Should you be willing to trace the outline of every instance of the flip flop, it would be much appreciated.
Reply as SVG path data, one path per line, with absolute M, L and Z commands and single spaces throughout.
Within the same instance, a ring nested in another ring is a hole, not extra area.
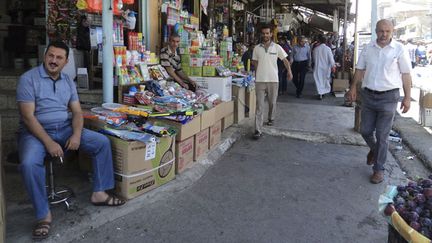
M 91 203 L 95 206 L 120 206 L 124 204 L 125 204 L 126 201 L 121 199 L 117 197 L 112 195 L 108 195 L 107 199 L 103 202 L 93 202 Z
M 40 240 L 45 239 L 49 236 L 51 224 L 51 222 L 44 221 L 40 221 L 36 223 L 35 224 L 33 227 L 32 234 L 32 238 L 35 240 Z

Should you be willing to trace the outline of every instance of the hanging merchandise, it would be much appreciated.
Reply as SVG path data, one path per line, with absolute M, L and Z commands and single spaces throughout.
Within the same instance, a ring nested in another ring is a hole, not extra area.
M 123 4 L 131 5 L 134 4 L 134 0 L 123 0 Z
M 208 15 L 207 10 L 208 4 L 208 0 L 201 0 L 201 6 L 203 11 L 205 15 Z
M 87 0 L 87 4 L 88 6 L 87 11 L 93 13 L 102 13 L 102 9 L 103 5 L 102 4 L 103 0 Z M 113 0 L 113 3 L 110 5 L 113 10 L 113 14 L 116 15 L 120 15 L 121 13 L 119 7 L 119 1 L 122 1 L 120 0 Z

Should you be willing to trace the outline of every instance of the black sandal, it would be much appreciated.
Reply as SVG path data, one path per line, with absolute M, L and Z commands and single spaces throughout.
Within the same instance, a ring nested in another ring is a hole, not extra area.
M 121 199 L 117 197 L 112 195 L 108 195 L 107 199 L 103 202 L 93 202 L 91 203 L 95 206 L 120 206 L 124 204 L 125 204 L 126 201 Z
M 39 240 L 46 239 L 49 235 L 51 226 L 51 222 L 43 221 L 38 221 L 33 227 L 32 234 L 32 238 L 35 240 Z

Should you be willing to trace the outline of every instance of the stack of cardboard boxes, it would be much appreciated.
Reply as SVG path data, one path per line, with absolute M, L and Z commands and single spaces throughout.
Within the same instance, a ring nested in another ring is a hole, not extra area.
M 115 189 L 117 194 L 127 199 L 131 199 L 168 182 L 175 178 L 175 136 L 160 137 L 156 142 L 147 144 L 136 141 L 126 141 L 116 137 L 108 136 L 111 142 L 115 175 Z M 85 119 L 85 126 L 86 128 L 98 131 L 104 127 L 104 122 L 97 120 L 91 120 Z M 91 162 L 88 156 L 80 153 L 80 164 L 85 164 L 86 168 Z

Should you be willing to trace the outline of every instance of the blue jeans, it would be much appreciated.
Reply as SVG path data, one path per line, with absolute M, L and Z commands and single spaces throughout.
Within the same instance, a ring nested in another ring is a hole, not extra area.
M 26 189 L 35 210 L 37 221 L 46 217 L 49 211 L 49 205 L 47 197 L 44 160 L 47 153 L 46 149 L 42 142 L 24 128 L 19 135 L 18 144 L 20 163 L 20 168 Z M 110 140 L 102 134 L 89 130 L 83 128 L 79 149 L 91 155 L 93 166 L 93 191 L 104 191 L 114 188 L 114 180 L 112 154 Z M 52 139 L 64 147 L 67 140 L 72 134 L 72 128 L 70 123 L 59 124 L 44 128 L 45 130 Z
M 373 171 L 380 171 L 384 170 L 384 165 L 387 159 L 388 148 L 389 144 L 388 138 L 392 127 L 396 109 L 399 100 L 400 94 L 398 89 L 381 94 L 374 94 L 362 88 L 361 93 L 362 104 L 361 111 L 361 125 L 360 132 L 369 147 L 374 153 L 374 158 L 377 160 L 373 167 Z M 375 130 L 375 136 L 373 135 Z

